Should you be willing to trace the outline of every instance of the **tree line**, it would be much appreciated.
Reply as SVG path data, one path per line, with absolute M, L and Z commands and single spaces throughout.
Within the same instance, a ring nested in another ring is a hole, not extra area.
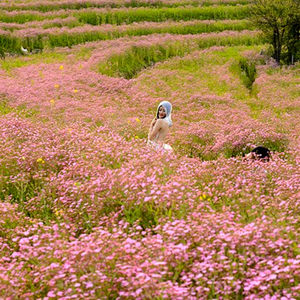
M 257 27 L 261 29 L 266 39 L 272 46 L 273 58 L 279 63 L 290 64 L 294 64 L 295 62 L 300 60 L 300 0 L 254 0 L 251 12 L 251 20 Z

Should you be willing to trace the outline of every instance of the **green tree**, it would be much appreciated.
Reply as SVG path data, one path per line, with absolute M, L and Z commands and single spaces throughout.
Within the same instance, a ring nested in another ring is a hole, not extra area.
M 278 63 L 280 63 L 283 57 L 289 64 L 298 58 L 299 48 L 299 34 L 300 12 L 300 0 L 254 0 L 251 12 L 251 18 L 254 23 L 264 34 L 267 40 L 272 44 L 273 50 L 273 56 Z
M 292 17 L 293 17 L 291 24 L 288 29 L 286 40 L 287 53 L 286 54 L 286 61 L 293 64 L 296 61 L 300 60 L 300 6 L 298 9 L 298 13 L 293 15 Z M 298 0 L 299 4 L 300 0 Z

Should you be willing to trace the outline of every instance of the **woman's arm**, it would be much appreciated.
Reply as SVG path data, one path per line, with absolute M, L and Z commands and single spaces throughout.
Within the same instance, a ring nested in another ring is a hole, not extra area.
M 154 124 L 152 131 L 149 134 L 149 140 L 153 140 L 156 136 L 160 129 L 162 128 L 163 122 L 161 119 L 159 119 L 155 122 L 155 126 Z
M 150 126 L 148 135 L 148 139 L 149 139 L 154 126 L 157 120 L 157 118 L 154 118 L 151 123 Z
M 154 118 L 151 123 L 151 128 L 153 128 L 157 120 L 157 118 Z

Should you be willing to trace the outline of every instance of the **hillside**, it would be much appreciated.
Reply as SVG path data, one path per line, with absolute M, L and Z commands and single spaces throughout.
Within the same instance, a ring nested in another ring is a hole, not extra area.
M 279 68 L 269 56 L 269 47 L 247 18 L 251 4 L 251 0 L 158 0 L 16 0 L 0 2 L 0 162 L 0 299 L 297 299 L 300 291 L 299 213 L 300 197 L 300 92 L 299 65 Z M 175 149 L 173 153 L 152 149 L 146 145 L 149 126 L 159 103 L 164 100 L 171 102 L 173 123 L 166 141 Z M 244 160 L 242 156 L 258 145 L 267 146 L 272 152 L 271 162 Z

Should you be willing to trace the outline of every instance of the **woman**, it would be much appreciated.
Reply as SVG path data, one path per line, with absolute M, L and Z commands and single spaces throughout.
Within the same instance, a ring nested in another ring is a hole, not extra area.
M 162 101 L 158 106 L 156 116 L 152 121 L 150 127 L 148 137 L 148 144 L 156 149 L 162 149 L 171 151 L 173 150 L 171 146 L 167 144 L 164 143 L 166 137 L 168 133 L 169 129 L 172 125 L 171 115 L 172 107 L 171 103 L 167 101 Z

